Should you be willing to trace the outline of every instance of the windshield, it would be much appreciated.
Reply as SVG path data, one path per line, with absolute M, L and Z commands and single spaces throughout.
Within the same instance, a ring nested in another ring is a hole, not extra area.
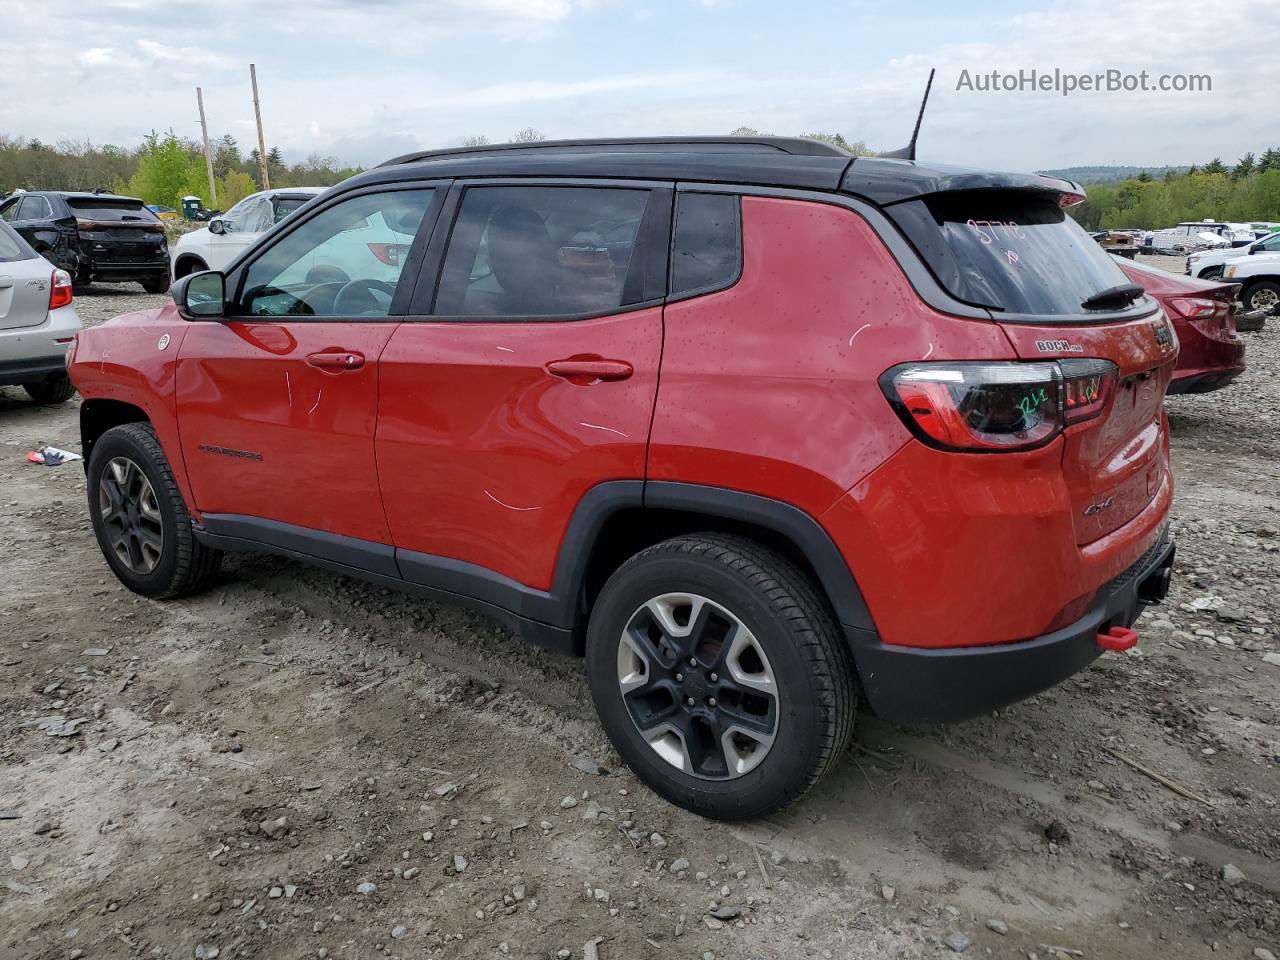
M 36 254 L 15 231 L 4 222 L 0 220 L 0 262 L 11 262 L 23 260 L 34 259 Z
M 1050 317 L 1082 314 L 1082 303 L 1100 292 L 1129 282 L 1102 247 L 1065 213 L 1053 197 L 1021 191 L 950 191 L 886 208 L 906 234 L 940 283 L 958 299 L 999 311 Z
M 67 197 L 67 202 L 78 218 L 103 222 L 128 222 L 132 221 L 157 222 L 158 218 L 138 200 L 122 199 Z
M 221 219 L 229 232 L 250 233 L 262 233 L 275 224 L 275 215 L 270 198 L 262 194 L 258 194 L 246 198 L 235 204 Z

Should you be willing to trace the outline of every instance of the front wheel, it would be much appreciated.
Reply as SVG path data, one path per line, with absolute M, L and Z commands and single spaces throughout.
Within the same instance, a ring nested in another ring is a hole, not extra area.
M 159 276 L 140 281 L 143 288 L 148 294 L 161 294 L 166 292 L 170 288 L 170 283 L 167 276 Z
M 1248 285 L 1242 296 L 1242 301 L 1246 312 L 1267 309 L 1274 309 L 1280 302 L 1280 282 L 1265 280 Z
M 592 696 L 606 732 L 625 761 L 645 783 L 673 803 L 714 819 L 733 820 L 762 817 L 798 799 L 832 767 L 851 737 L 856 705 L 854 677 L 848 651 L 829 606 L 806 576 L 783 557 L 747 538 L 701 533 L 672 539 L 648 548 L 623 564 L 606 583 L 591 614 L 587 642 L 587 667 Z
M 176 597 L 196 591 L 208 583 L 218 569 L 221 553 L 203 546 L 193 535 L 191 519 L 165 456 L 151 425 L 133 422 L 109 429 L 94 444 L 87 468 L 88 502 L 93 529 L 107 562 L 119 580 L 136 593 L 159 599 Z

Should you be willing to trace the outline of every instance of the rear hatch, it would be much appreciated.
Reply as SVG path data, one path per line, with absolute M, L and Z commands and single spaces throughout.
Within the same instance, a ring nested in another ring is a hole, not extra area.
M 72 197 L 66 199 L 76 217 L 76 223 L 82 246 L 95 260 L 110 263 L 149 263 L 164 260 L 166 255 L 163 224 L 140 200 L 101 196 Z
M 53 268 L 40 259 L 18 234 L 0 221 L 0 330 L 37 326 L 45 322 L 50 298 Z
M 1059 194 L 1047 189 L 973 189 L 934 194 L 886 207 L 942 284 L 959 300 L 988 309 L 1021 359 L 1031 361 L 1058 360 L 1062 370 L 1064 403 L 1098 413 L 1068 425 L 1064 432 L 1062 469 L 1071 498 L 1078 545 L 1088 544 L 1112 532 L 1139 514 L 1152 500 L 1163 481 L 1166 464 L 1162 401 L 1176 363 L 1177 340 L 1163 310 L 1121 271 L 1116 262 L 1063 211 Z

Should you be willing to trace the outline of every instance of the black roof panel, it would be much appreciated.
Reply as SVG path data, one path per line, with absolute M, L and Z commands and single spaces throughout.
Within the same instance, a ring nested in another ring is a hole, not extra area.
M 1084 192 L 1077 183 L 1034 174 L 994 172 L 883 157 L 854 157 L 842 148 L 807 138 L 763 137 L 689 137 L 546 141 L 461 148 L 409 153 L 349 179 L 345 185 L 352 187 L 403 180 L 506 177 L 628 179 L 757 185 L 850 193 L 884 205 L 943 191 L 993 188 L 1026 189 L 1055 194 Z

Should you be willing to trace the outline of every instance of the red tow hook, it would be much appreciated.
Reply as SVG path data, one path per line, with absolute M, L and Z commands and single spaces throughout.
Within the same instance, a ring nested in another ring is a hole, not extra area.
M 1134 629 L 1118 626 L 1113 626 L 1106 633 L 1100 632 L 1095 637 L 1097 645 L 1105 650 L 1116 651 L 1125 651 L 1137 645 L 1139 638 L 1138 634 Z

